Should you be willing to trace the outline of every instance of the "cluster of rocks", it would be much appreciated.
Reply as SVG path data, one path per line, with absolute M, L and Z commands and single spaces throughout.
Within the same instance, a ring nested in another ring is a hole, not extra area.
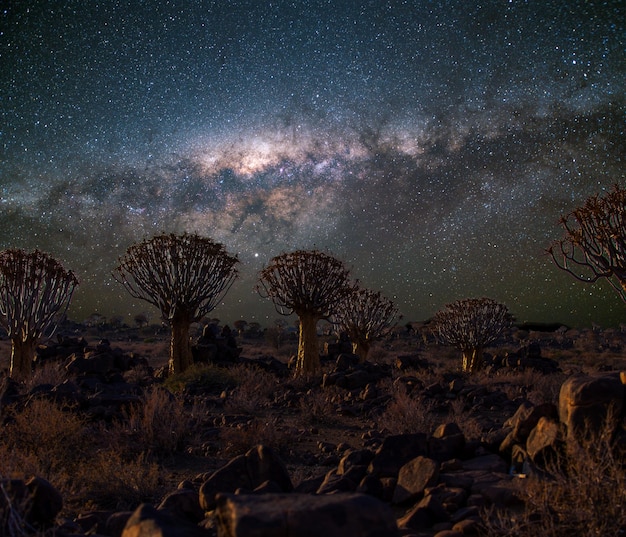
M 542 356 L 540 343 L 534 342 L 521 347 L 516 351 L 506 353 L 502 355 L 490 356 L 485 356 L 485 361 L 484 365 L 487 373 L 497 373 L 501 371 L 522 371 L 530 369 L 545 374 L 549 374 L 561 372 L 561 368 L 555 360 L 548 358 Z
M 59 384 L 43 383 L 36 385 L 30 392 L 20 397 L 18 387 L 7 379 L 8 386 L 3 395 L 3 403 L 19 403 L 19 399 L 27 401 L 34 397 L 52 400 L 64 406 L 75 408 L 91 418 L 109 420 L 119 415 L 120 410 L 140 401 L 144 388 L 156 382 L 153 370 L 146 359 L 113 346 L 105 339 L 92 346 L 81 338 L 59 338 L 57 341 L 37 348 L 36 368 L 52 362 L 60 364 L 65 371 L 67 378 Z
M 13 480 L 0 481 L 4 498 L 0 503 L 6 527 L 13 506 L 27 506 L 18 514 L 24 522 L 38 528 L 56 524 L 55 535 L 100 535 L 113 537 L 164 536 L 213 537 L 323 535 L 327 537 L 357 535 L 365 537 L 434 535 L 454 537 L 477 534 L 481 523 L 481 509 L 486 506 L 509 507 L 521 503 L 525 474 L 534 472 L 554 456 L 569 437 L 581 441 L 582 433 L 588 434 L 608 425 L 616 433 L 624 435 L 619 428 L 624 418 L 625 376 L 614 373 L 597 376 L 578 376 L 569 378 L 561 388 L 559 406 L 522 404 L 491 442 L 468 442 L 456 423 L 444 423 L 431 435 L 420 433 L 393 435 L 380 439 L 376 448 L 353 449 L 345 445 L 333 446 L 338 461 L 331 468 L 294 486 L 284 463 L 272 449 L 260 445 L 233 459 L 217 470 L 182 482 L 157 505 L 142 504 L 133 512 L 90 512 L 60 524 L 54 520 L 63 505 L 59 493 L 43 479 L 37 478 L 25 483 Z
M 526 474 L 542 475 L 540 470 L 560 453 L 568 439 L 582 441 L 584 436 L 608 426 L 615 435 L 625 435 L 621 428 L 626 415 L 625 376 L 615 372 L 595 376 L 572 376 L 562 385 L 558 407 L 551 404 L 512 403 L 503 393 L 474 385 L 457 374 L 428 385 L 410 373 L 396 376 L 407 392 L 443 407 L 457 398 L 482 409 L 510 410 L 512 417 L 481 441 L 469 441 L 455 422 L 442 423 L 430 436 L 423 432 L 365 438 L 364 447 L 358 450 L 344 444 L 323 446 L 325 452 L 334 455 L 325 459 L 324 471 L 295 485 L 284 463 L 273 450 L 261 445 L 231 460 L 214 472 L 196 475 L 165 496 L 158 505 L 141 504 L 134 512 L 97 511 L 85 513 L 71 520 L 57 520 L 63 506 L 61 495 L 50 483 L 38 477 L 28 481 L 0 480 L 0 530 L 27 533 L 49 528 L 57 537 L 87 535 L 117 537 L 168 536 L 213 537 L 323 535 L 327 537 L 354 535 L 366 537 L 434 535 L 452 537 L 478 534 L 483 507 L 506 508 L 522 502 Z M 61 361 L 72 378 L 56 386 L 40 385 L 30 394 L 70 403 L 95 418 L 112 419 L 123 406 L 140 400 L 143 383 L 155 382 L 146 361 L 113 347 L 105 340 L 92 347 L 79 339 L 60 339 L 57 344 L 38 350 L 41 360 Z M 385 396 L 376 392 L 376 382 L 391 375 L 391 370 L 429 366 L 417 356 L 403 356 L 390 366 L 362 363 L 344 347 L 337 348 L 333 368 L 323 377 L 323 386 L 337 386 L 355 393 L 355 413 L 365 412 L 385 403 Z M 516 367 L 532 367 L 542 357 L 530 346 L 518 353 Z M 285 374 L 285 365 L 269 357 L 254 361 L 268 371 Z M 145 379 L 138 378 L 137 369 L 146 369 Z M 237 354 L 228 361 L 246 361 Z

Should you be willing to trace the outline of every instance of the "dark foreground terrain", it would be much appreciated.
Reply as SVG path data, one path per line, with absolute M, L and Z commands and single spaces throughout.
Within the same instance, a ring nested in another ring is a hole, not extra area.
M 0 380 L 0 533 L 4 535 L 211 536 L 273 536 L 502 535 L 621 535 L 626 531 L 624 376 L 626 369 L 626 335 L 618 330 L 568 330 L 542 326 L 511 329 L 486 355 L 485 369 L 471 376 L 461 373 L 459 351 L 437 345 L 423 324 L 399 331 L 373 348 L 365 365 L 332 337 L 321 335 L 323 372 L 312 378 L 294 379 L 288 363 L 296 348 L 294 337 L 273 331 L 237 334 L 235 351 L 220 339 L 214 348 L 196 348 L 198 363 L 182 375 L 166 378 L 168 335 L 156 327 L 128 328 L 65 326 L 58 336 L 40 348 L 33 378 L 27 384 L 15 384 L 3 374 Z M 1 341 L 0 366 L 8 367 L 10 344 Z

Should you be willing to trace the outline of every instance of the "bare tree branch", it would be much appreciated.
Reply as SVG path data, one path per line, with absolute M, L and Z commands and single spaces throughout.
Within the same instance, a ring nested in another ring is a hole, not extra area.
M 626 190 L 614 185 L 613 189 L 603 197 L 595 195 L 587 199 L 583 206 L 560 218 L 560 223 L 565 232 L 564 237 L 551 245 L 548 251 L 559 268 L 569 273 L 580 282 L 591 283 L 604 278 L 612 285 L 622 300 L 626 302 Z

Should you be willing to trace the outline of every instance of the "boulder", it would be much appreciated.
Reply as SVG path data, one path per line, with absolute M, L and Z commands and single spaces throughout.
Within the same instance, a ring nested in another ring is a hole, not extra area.
M 440 501 L 436 496 L 426 495 L 419 503 L 413 507 L 402 517 L 398 521 L 398 526 L 403 530 L 410 530 L 419 531 L 428 529 L 436 523 L 448 520 L 448 515 Z
M 423 433 L 413 433 L 388 436 L 375 452 L 375 456 L 369 465 L 368 472 L 379 477 L 396 477 L 401 467 L 411 460 L 419 456 L 428 456 L 428 449 L 427 436 Z
M 170 514 L 164 511 L 160 511 L 148 504 L 141 504 L 134 512 L 127 521 L 121 537 L 211 537 L 211 533 L 207 530 L 195 525 L 187 523 L 170 515 Z
M 603 427 L 607 426 L 614 430 L 620 421 L 624 403 L 624 387 L 618 373 L 595 376 L 578 375 L 567 379 L 561 387 L 559 395 L 559 419 L 566 426 L 568 438 L 573 438 L 580 441 L 589 435 L 600 432 Z
M 236 457 L 210 475 L 200 488 L 199 497 L 200 506 L 206 511 L 214 509 L 217 493 L 233 493 L 238 489 L 242 489 L 252 491 L 268 480 L 278 484 L 285 493 L 293 490 L 293 485 L 284 464 L 278 457 L 273 450 L 265 446 L 260 445 L 250 450 L 244 455 Z
M 560 427 L 559 423 L 552 419 L 547 417 L 541 417 L 535 427 L 531 432 L 526 443 L 526 452 L 533 462 L 537 464 L 544 464 L 555 459 L 560 449 Z
M 439 475 L 439 462 L 426 457 L 420 456 L 402 466 L 399 472 L 397 481 L 393 496 L 393 503 L 397 504 L 410 502 L 419 498 L 427 487 L 432 487 L 437 484 Z
M 393 514 L 389 506 L 371 496 L 355 493 L 340 493 L 328 495 L 313 496 L 305 494 L 291 493 L 290 494 L 246 495 L 220 494 L 217 499 L 216 517 L 217 521 L 218 535 L 225 537 L 282 537 L 305 536 L 343 537 L 351 535 L 362 537 L 395 537 L 399 534 Z
M 460 457 L 463 453 L 465 446 L 465 438 L 461 430 L 456 423 L 447 423 L 439 426 L 428 441 L 429 449 L 429 456 L 441 462 Z
M 43 478 L 35 476 L 29 479 L 26 484 L 30 494 L 30 498 L 28 504 L 27 520 L 36 525 L 42 527 L 52 525 L 57 515 L 63 507 L 63 500 L 61 494 L 53 485 Z
M 157 509 L 161 511 L 166 511 L 175 517 L 185 520 L 191 523 L 196 524 L 204 519 L 204 512 L 200 505 L 198 493 L 190 489 L 180 489 L 170 493 L 162 500 Z

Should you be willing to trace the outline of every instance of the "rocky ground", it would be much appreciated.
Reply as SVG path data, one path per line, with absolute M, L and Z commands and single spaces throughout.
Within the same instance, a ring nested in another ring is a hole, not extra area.
M 537 535 L 556 520 L 566 531 L 612 531 L 626 523 L 605 504 L 602 516 L 571 516 L 572 505 L 585 514 L 585 495 L 558 481 L 578 474 L 575 465 L 595 468 L 592 481 L 608 483 L 595 503 L 625 504 L 622 444 L 624 391 L 620 371 L 626 371 L 626 335 L 618 330 L 572 330 L 538 325 L 512 329 L 487 353 L 485 369 L 471 376 L 459 373 L 460 357 L 457 350 L 436 345 L 424 325 L 415 324 L 413 331 L 401 330 L 372 349 L 368 362 L 360 365 L 347 346 L 321 335 L 323 372 L 310 379 L 294 379 L 287 365 L 297 343 L 290 335 L 278 340 L 275 333 L 237 335 L 235 353 L 220 339 L 215 349 L 196 349 L 196 357 L 210 361 L 177 378 L 165 378 L 168 335 L 156 327 L 137 329 L 68 325 L 40 350 L 33 380 L 22 386 L 3 379 L 1 418 L 0 463 L 2 524 L 6 535 L 157 535 L 147 528 L 161 527 L 159 535 L 239 536 L 246 535 L 372 535 Z M 598 453 L 569 455 L 568 446 L 586 444 L 580 433 L 583 422 L 611 435 Z M 8 366 L 9 345 L 0 341 L 0 366 Z M 548 492 L 558 504 L 541 506 Z M 613 526 L 600 527 L 604 516 L 612 519 Z M 610 404 L 616 409 L 604 424 Z

